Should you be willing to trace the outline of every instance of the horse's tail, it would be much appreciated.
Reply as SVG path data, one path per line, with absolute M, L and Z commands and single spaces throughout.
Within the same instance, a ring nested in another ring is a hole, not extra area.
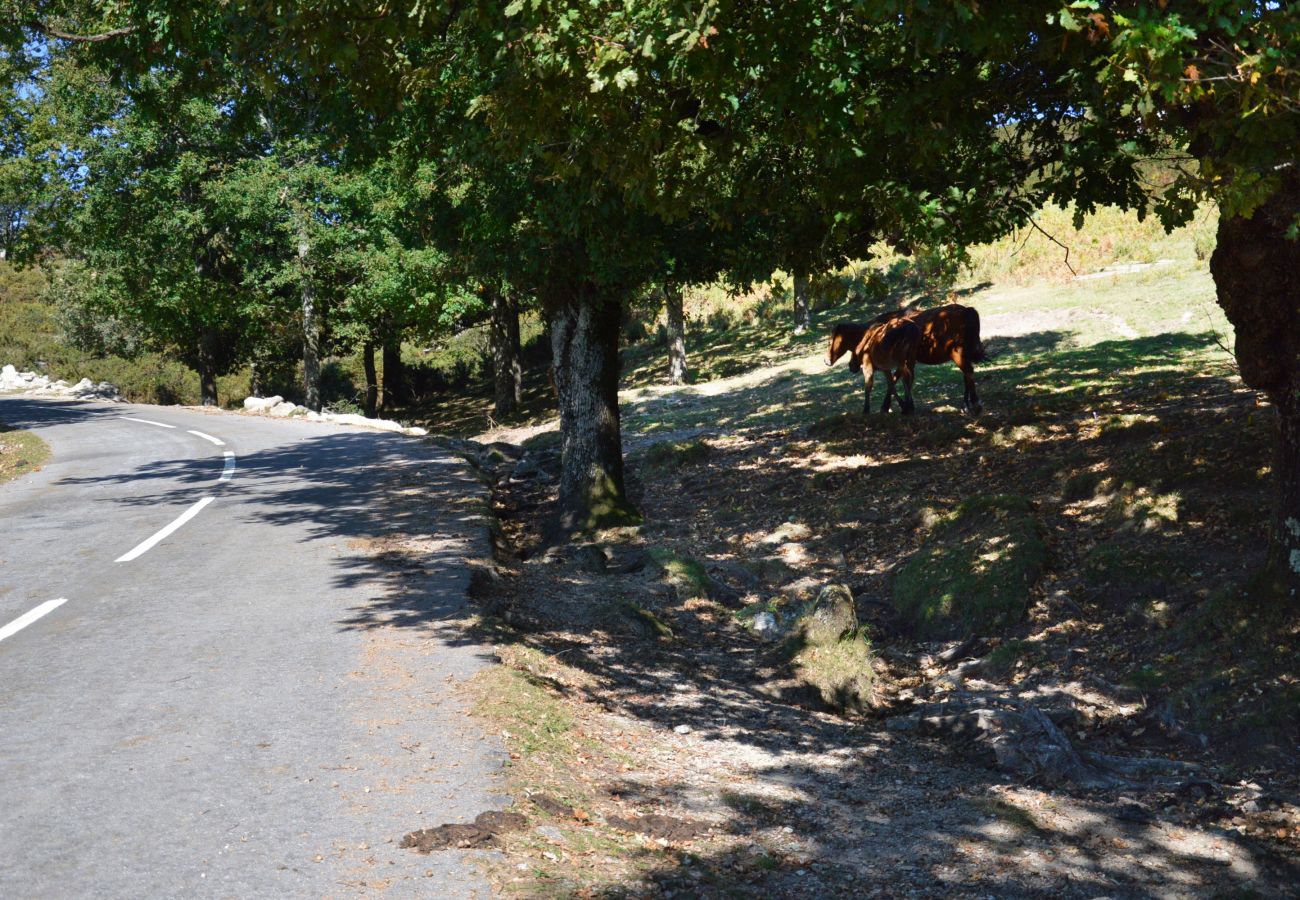
M 990 358 L 980 338 L 980 319 L 977 309 L 966 307 L 963 340 L 963 348 L 966 359 L 973 363 L 984 362 Z

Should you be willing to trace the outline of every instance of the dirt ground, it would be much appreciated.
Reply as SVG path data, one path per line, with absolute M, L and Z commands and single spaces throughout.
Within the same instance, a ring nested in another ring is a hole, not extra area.
M 588 545 L 547 547 L 543 536 L 559 460 L 552 441 L 536 429 L 478 454 L 495 485 L 502 573 L 482 586 L 481 601 L 504 668 L 487 683 L 481 709 L 512 744 L 512 789 L 530 827 L 499 839 L 504 854 L 492 877 L 506 894 L 573 896 L 1293 896 L 1300 881 L 1300 789 L 1296 769 L 1295 623 L 1243 613 L 1242 592 L 1262 553 L 1269 413 L 1230 376 L 1193 378 L 1125 357 L 1130 377 L 1097 385 L 1088 398 L 1008 399 L 993 387 L 988 412 L 974 422 L 940 400 L 910 420 L 846 412 L 799 424 L 661 428 L 628 435 L 630 482 L 647 524 L 606 533 Z M 1024 497 L 1045 546 L 1046 561 L 1034 574 L 1023 618 L 974 640 L 921 640 L 892 602 L 898 574 L 940 517 L 970 497 Z M 801 598 L 837 581 L 850 587 L 876 656 L 874 712 L 843 716 L 812 699 L 778 645 L 754 633 L 742 612 L 770 599 Z M 917 712 L 978 707 L 1044 709 L 1073 749 L 1097 759 L 1147 760 L 1152 769 L 1099 787 L 1047 769 L 1028 773 L 998 768 L 977 739 L 909 727 Z M 685 829 L 660 838 L 627 827 L 646 815 L 667 816 Z M 725 393 L 714 387 L 675 402 L 683 418 Z M 1021 384 L 1052 384 L 1012 357 L 1002 370 Z M 789 384 L 790 376 L 771 372 L 751 382 Z

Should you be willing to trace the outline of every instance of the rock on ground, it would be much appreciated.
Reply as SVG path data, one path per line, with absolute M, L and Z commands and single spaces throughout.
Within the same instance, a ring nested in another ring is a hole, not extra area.
M 48 376 L 31 372 L 19 372 L 12 364 L 6 364 L 0 370 L 0 392 L 21 392 L 28 396 L 90 400 L 103 400 L 120 401 L 124 399 L 116 386 L 108 382 L 92 382 L 89 378 L 84 378 L 74 385 L 62 380 L 51 381 Z
M 286 400 L 282 396 L 277 395 L 269 398 L 248 397 L 243 400 L 243 407 L 246 412 L 269 415 L 275 417 L 304 417 L 312 421 L 323 421 L 338 424 L 353 425 L 415 436 L 423 436 L 427 434 L 427 430 L 417 427 L 409 427 L 393 420 L 371 419 L 360 415 L 348 413 L 319 413 Z

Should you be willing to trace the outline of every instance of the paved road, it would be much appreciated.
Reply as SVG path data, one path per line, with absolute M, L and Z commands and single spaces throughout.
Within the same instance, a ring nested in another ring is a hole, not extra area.
M 54 450 L 46 468 L 0 488 L 0 860 L 0 897 L 349 896 L 385 889 L 388 896 L 486 896 L 468 858 L 453 853 L 421 858 L 395 845 L 412 828 L 471 818 L 503 801 L 489 794 L 502 752 L 467 720 L 455 684 L 486 664 L 484 649 L 461 640 L 446 620 L 463 607 L 469 571 L 462 559 L 484 545 L 464 502 L 477 488 L 456 462 L 416 439 L 334 426 L 164 408 L 0 397 L 0 421 L 36 431 Z M 428 551 L 399 577 L 368 550 L 397 528 Z M 435 502 L 415 503 L 404 487 L 432 490 Z M 186 515 L 192 516 L 153 544 L 147 542 Z

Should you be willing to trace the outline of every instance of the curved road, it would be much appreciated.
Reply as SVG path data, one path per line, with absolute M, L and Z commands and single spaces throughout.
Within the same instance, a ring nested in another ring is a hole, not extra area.
M 486 545 L 469 506 L 480 489 L 459 463 L 418 440 L 360 429 L 168 408 L 0 397 L 0 421 L 38 433 L 54 450 L 47 466 L 0 489 L 0 897 L 143 896 L 485 896 L 489 892 L 462 853 L 420 857 L 396 847 L 404 832 L 444 822 L 465 821 L 502 801 L 488 794 L 503 752 L 468 720 L 454 685 L 485 665 L 485 652 L 446 623 L 465 605 L 469 556 L 484 554 Z M 375 557 L 397 531 L 423 552 L 394 566 Z

